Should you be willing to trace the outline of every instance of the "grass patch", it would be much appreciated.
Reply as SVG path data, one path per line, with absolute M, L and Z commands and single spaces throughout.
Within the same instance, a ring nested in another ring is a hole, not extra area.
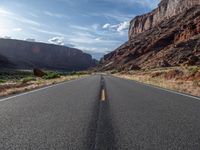
M 192 75 L 197 73 L 198 71 L 198 67 L 191 67 L 193 68 L 189 68 L 189 71 Z
M 36 78 L 31 76 L 27 77 L 22 79 L 22 83 L 26 83 L 32 81 L 36 81 Z
M 109 73 L 114 74 L 118 73 L 118 71 L 117 70 L 113 70 Z
M 193 86 L 200 87 L 200 85 L 198 81 L 196 80 L 193 81 Z
M 0 83 L 5 83 L 6 81 L 7 80 L 0 79 Z
M 7 81 L 13 81 L 17 82 L 22 80 L 24 78 L 33 77 L 33 73 L 32 72 L 18 71 L 10 71 L 6 72 L 0 72 L 0 80 L 2 80 L 6 82 Z
M 23 92 L 34 89 L 42 87 L 49 85 L 55 84 L 71 80 L 77 79 L 83 76 L 89 74 L 86 72 L 72 72 L 74 73 L 68 72 L 63 72 L 47 71 L 45 72 L 46 74 L 43 78 L 37 77 L 34 76 L 33 72 L 29 71 L 21 71 L 14 70 L 10 71 L 0 72 L 0 92 L 0 96 L 5 96 L 9 95 Z M 7 84 L 1 84 L 2 83 L 6 82 L 5 83 Z
M 83 72 L 78 72 L 74 71 L 67 74 L 71 76 L 76 76 L 77 75 L 78 76 L 90 74 L 91 73 L 85 72 L 81 71 Z
M 177 91 L 191 94 L 196 96 L 200 96 L 200 80 L 198 75 L 199 69 L 198 65 L 185 68 L 181 67 L 167 68 L 163 68 L 159 70 L 149 70 L 148 72 L 142 71 L 144 70 L 138 71 L 139 72 L 134 71 L 123 73 L 116 73 L 115 75 L 119 77 L 129 79 L 134 80 L 145 83 L 161 87 Z
M 53 79 L 60 78 L 61 74 L 57 72 L 50 71 L 48 72 L 47 73 L 43 78 L 43 79 L 48 80 Z

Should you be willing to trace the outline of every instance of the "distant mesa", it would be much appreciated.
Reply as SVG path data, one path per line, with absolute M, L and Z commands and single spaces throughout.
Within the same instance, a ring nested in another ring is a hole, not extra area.
M 151 12 L 140 16 L 135 17 L 130 24 L 128 36 L 129 36 L 129 41 L 128 41 L 115 50 L 109 53 L 102 58 L 100 62 L 99 69 L 102 70 L 109 70 L 113 69 L 124 70 L 132 70 L 140 68 L 143 69 L 149 68 L 164 67 L 186 65 L 200 65 L 200 0 L 162 0 L 157 8 Z
M 69 71 L 76 71 L 83 70 L 87 69 L 96 65 L 97 61 L 92 59 L 92 56 L 77 49 L 63 46 L 34 42 L 23 41 L 19 40 L 5 39 L 0 39 L 0 68 L 7 68 L 24 69 L 28 69 L 32 70 L 34 68 L 46 69 L 50 70 Z
M 14 68 L 14 64 L 13 64 L 4 56 L 0 54 L 0 66 L 1 70 L 3 68 Z

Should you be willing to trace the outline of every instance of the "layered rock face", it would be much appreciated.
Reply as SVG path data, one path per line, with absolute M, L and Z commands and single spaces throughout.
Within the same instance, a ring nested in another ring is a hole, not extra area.
M 134 31 L 131 33 L 129 41 L 125 43 L 114 51 L 106 55 L 101 59 L 100 66 L 101 70 L 120 69 L 124 70 L 153 68 L 160 67 L 164 67 L 184 65 L 200 65 L 200 5 L 193 6 L 193 2 L 198 3 L 200 0 L 196 1 L 191 0 L 187 0 L 187 3 L 183 0 L 182 2 L 185 3 L 184 9 L 174 4 L 180 4 L 180 0 L 163 0 L 160 4 L 158 8 L 151 13 L 142 16 L 147 16 L 150 14 L 155 14 L 156 11 L 164 9 L 160 7 L 166 5 L 164 13 L 169 11 L 168 15 L 164 15 L 168 18 L 167 19 L 163 19 L 158 23 L 151 24 L 151 27 L 147 27 L 147 28 L 140 31 Z M 140 22 L 136 16 L 137 23 L 143 25 L 143 21 Z M 175 7 L 178 10 L 174 10 Z M 173 7 L 171 5 L 174 3 Z M 173 8 L 168 8 L 170 6 Z M 188 7 L 186 4 L 189 4 Z M 181 11 L 181 13 L 177 12 Z M 173 15 L 177 13 L 177 15 Z M 172 15 L 172 17 L 168 16 Z
M 161 0 L 161 1 L 158 7 L 150 13 L 144 15 L 138 16 L 131 21 L 129 31 L 129 40 L 138 34 L 150 29 L 151 28 L 163 21 L 163 20 L 168 19 L 185 11 L 197 5 L 200 5 L 200 0 Z
M 40 43 L 23 41 L 17 40 L 4 39 L 0 39 L 0 67 L 3 68 L 7 68 L 7 65 L 8 61 L 11 65 L 12 63 L 12 68 L 19 69 L 31 69 L 36 68 L 54 70 L 73 71 L 80 70 L 84 70 L 95 65 L 95 61 L 92 59 L 91 55 L 84 53 L 80 50 L 72 48 L 61 46 L 49 44 Z

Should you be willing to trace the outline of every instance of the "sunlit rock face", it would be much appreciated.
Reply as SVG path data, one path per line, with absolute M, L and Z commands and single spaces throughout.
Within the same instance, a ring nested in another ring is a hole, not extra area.
M 101 59 L 99 68 L 102 70 L 111 70 L 115 69 L 120 70 L 130 70 L 145 69 L 161 67 L 177 66 L 188 65 L 195 65 L 200 66 L 200 0 L 162 0 L 157 8 L 150 13 L 139 16 L 132 20 L 130 27 L 129 34 L 129 40 L 118 48 L 110 53 L 106 55 Z
M 131 20 L 129 31 L 129 39 L 133 38 L 134 36 L 147 30 L 153 27 L 158 24 L 164 20 L 174 16 L 187 10 L 192 7 L 196 5 L 200 5 L 200 0 L 161 0 L 161 1 L 157 8 L 150 13 L 135 17 L 132 21 Z

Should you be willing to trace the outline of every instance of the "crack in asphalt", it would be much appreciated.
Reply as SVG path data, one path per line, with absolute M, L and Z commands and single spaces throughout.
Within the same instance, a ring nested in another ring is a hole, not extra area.
M 112 123 L 111 118 L 109 102 L 106 95 L 107 95 L 106 90 L 105 80 L 104 79 L 102 75 L 101 78 L 101 92 L 103 88 L 105 92 L 105 98 L 107 98 L 103 101 L 100 99 L 98 118 L 97 123 L 97 127 L 95 141 L 95 150 L 109 150 L 114 149 L 114 135 Z
M 98 98 L 93 107 L 93 112 L 92 116 L 88 130 L 88 136 L 86 149 L 89 150 L 111 150 L 116 148 L 114 148 L 115 144 L 115 139 L 114 134 L 111 117 L 110 110 L 109 100 L 107 98 L 106 88 L 105 81 L 102 75 L 101 74 L 100 85 L 100 86 Z M 104 101 L 101 100 L 101 92 L 103 88 L 105 90 L 105 94 L 106 100 Z

